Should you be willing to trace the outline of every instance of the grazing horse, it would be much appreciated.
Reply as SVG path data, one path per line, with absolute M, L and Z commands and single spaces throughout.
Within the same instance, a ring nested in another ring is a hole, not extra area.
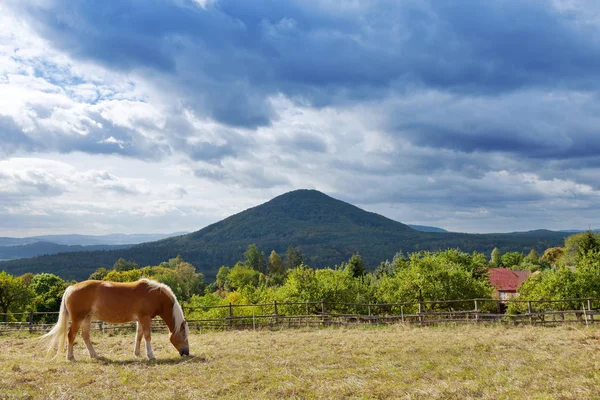
M 137 322 L 137 330 L 134 351 L 135 356 L 140 356 L 140 345 L 143 334 L 145 340 L 147 357 L 151 360 L 155 359 L 151 346 L 151 320 L 158 315 L 164 320 L 170 332 L 170 341 L 179 352 L 181 356 L 189 354 L 188 336 L 189 330 L 181 307 L 172 291 L 167 285 L 148 279 L 142 279 L 135 282 L 123 283 L 89 280 L 78 283 L 67 288 L 62 298 L 58 321 L 51 331 L 41 338 L 48 341 L 48 354 L 58 345 L 57 355 L 64 350 L 66 340 L 68 339 L 67 360 L 74 361 L 73 350 L 73 344 L 80 326 L 82 330 L 82 337 L 91 358 L 98 357 L 90 341 L 91 319 L 114 323 Z M 72 323 L 68 326 L 69 318 Z

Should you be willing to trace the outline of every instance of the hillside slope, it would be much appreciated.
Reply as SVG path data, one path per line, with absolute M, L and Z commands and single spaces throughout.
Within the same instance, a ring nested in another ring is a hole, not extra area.
M 268 255 L 272 249 L 283 255 L 288 245 L 298 246 L 305 257 L 306 263 L 317 268 L 335 265 L 347 259 L 355 252 L 359 252 L 371 268 L 382 260 L 391 259 L 398 250 L 409 252 L 423 249 L 432 250 L 458 247 L 465 251 L 481 251 L 489 254 L 494 247 L 498 247 L 503 251 L 528 251 L 533 248 L 540 252 L 547 248 L 562 243 L 566 234 L 549 231 L 539 231 L 505 234 L 472 234 L 419 232 L 401 223 L 367 211 L 313 190 L 297 190 L 279 196 L 266 203 L 239 213 L 190 234 L 137 245 L 126 249 L 62 254 L 11 261 L 0 263 L 0 268 L 16 274 L 27 272 L 54 272 L 66 278 L 85 279 L 98 267 L 110 268 L 119 257 L 134 261 L 141 265 L 155 265 L 179 254 L 196 266 L 197 270 L 213 280 L 220 265 L 230 265 L 243 257 L 243 253 L 249 244 L 254 243 Z

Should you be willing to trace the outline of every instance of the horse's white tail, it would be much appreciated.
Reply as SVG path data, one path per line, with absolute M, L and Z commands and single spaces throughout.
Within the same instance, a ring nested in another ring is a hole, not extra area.
M 55 357 L 59 355 L 64 350 L 67 336 L 69 318 L 69 314 L 66 306 L 66 302 L 73 290 L 73 286 L 69 286 L 65 291 L 63 295 L 60 308 L 58 321 L 51 331 L 41 337 L 41 341 L 47 342 L 47 356 L 49 356 L 54 348 L 58 345 Z

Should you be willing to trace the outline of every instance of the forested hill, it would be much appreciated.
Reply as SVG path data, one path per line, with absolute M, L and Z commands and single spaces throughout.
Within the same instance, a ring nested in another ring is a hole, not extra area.
M 516 251 L 527 252 L 532 248 L 539 252 L 562 243 L 566 233 L 547 231 L 536 231 L 506 234 L 473 234 L 422 232 L 415 230 L 404 224 L 364 210 L 314 190 L 297 190 L 277 197 L 266 203 L 239 213 L 198 231 L 185 235 L 142 244 L 121 250 L 68 253 L 2 262 L 0 268 L 12 274 L 48 272 L 53 272 L 65 278 L 83 280 L 99 267 L 111 268 L 115 261 L 120 258 L 136 262 L 140 265 L 156 265 L 180 254 L 185 260 L 190 262 L 211 280 L 221 265 L 230 265 L 243 258 L 243 253 L 249 244 L 254 243 L 268 256 L 272 249 L 283 255 L 289 244 L 298 247 L 305 257 L 305 262 L 314 268 L 332 266 L 346 260 L 355 252 L 359 252 L 369 267 L 373 267 L 385 259 L 391 259 L 398 250 L 409 252 L 423 249 L 432 250 L 457 247 L 468 252 L 475 250 L 489 254 L 495 246 L 502 251 Z
M 409 224 L 408 226 L 418 231 L 427 232 L 448 232 L 447 230 L 437 227 L 428 226 L 418 225 L 413 225 Z

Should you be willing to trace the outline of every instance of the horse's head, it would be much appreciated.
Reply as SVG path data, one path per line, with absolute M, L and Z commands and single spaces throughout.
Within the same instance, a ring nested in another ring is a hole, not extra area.
M 170 336 L 170 340 L 173 345 L 179 352 L 181 356 L 187 355 L 188 357 L 189 353 L 188 334 L 189 333 L 188 324 L 185 319 L 178 330 L 173 332 Z

